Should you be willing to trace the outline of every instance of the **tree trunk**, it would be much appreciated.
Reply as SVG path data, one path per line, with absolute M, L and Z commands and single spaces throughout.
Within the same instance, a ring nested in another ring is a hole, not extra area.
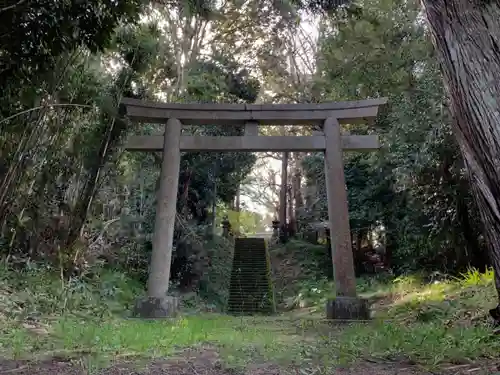
M 453 124 L 453 131 L 464 157 L 475 198 L 477 202 L 483 223 L 491 260 L 495 271 L 495 282 L 497 290 L 500 294 L 500 112 L 500 37 L 500 2 L 496 0 L 422 0 L 440 63 L 455 120 Z M 499 323 L 500 305 L 490 312 Z
M 281 231 L 281 239 L 284 243 L 287 238 L 287 202 L 288 172 L 287 174 L 289 153 L 287 152 L 283 152 L 282 157 L 281 181 L 280 196 L 280 214 L 279 218 Z
M 471 217 L 471 211 L 470 207 L 465 200 L 470 188 L 466 181 L 460 181 L 457 200 L 457 215 L 461 230 L 463 234 L 465 242 L 467 257 L 467 266 L 476 267 L 479 271 L 484 272 L 487 267 L 491 265 L 489 259 L 488 255 L 479 240 L 477 226 L 473 225 L 474 221 Z
M 293 195 L 293 199 L 295 204 L 294 213 L 295 231 L 297 232 L 299 230 L 300 216 L 304 208 L 304 201 L 301 190 L 302 186 L 302 173 L 301 166 L 302 158 L 300 153 L 294 153 L 294 157 L 295 165 L 292 183 Z
M 240 222 L 241 200 L 240 185 L 238 185 L 235 200 L 234 209 L 237 213 L 236 232 L 239 237 L 240 229 Z
M 295 220 L 294 201 L 293 196 L 294 198 L 293 185 L 293 176 L 288 176 L 289 178 L 289 182 L 287 185 L 287 206 L 288 206 L 287 210 L 288 224 L 287 228 L 288 234 L 291 238 L 294 236 L 296 232 L 295 227 Z

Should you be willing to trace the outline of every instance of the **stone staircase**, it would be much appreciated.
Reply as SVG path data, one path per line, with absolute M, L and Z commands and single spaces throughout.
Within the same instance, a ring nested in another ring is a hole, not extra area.
M 265 238 L 235 238 L 235 247 L 231 277 L 228 306 L 228 313 L 236 315 L 271 314 L 276 312 L 273 289 L 271 281 L 271 269 L 269 255 Z

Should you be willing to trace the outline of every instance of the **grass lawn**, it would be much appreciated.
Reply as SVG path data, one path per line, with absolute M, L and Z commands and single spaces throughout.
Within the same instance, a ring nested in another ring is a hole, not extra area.
M 468 368 L 476 363 L 493 363 L 500 355 L 500 338 L 492 334 L 486 314 L 487 309 L 495 304 L 495 293 L 492 281 L 493 273 L 481 274 L 472 270 L 462 278 L 425 284 L 417 277 L 405 277 L 386 282 L 366 281 L 360 282 L 360 289 L 366 297 L 373 300 L 374 318 L 372 322 L 337 326 L 323 319 L 323 303 L 314 304 L 306 309 L 291 311 L 275 317 L 232 317 L 216 314 L 200 314 L 183 316 L 174 320 L 148 321 L 124 318 L 117 314 L 119 307 L 131 302 L 137 292 L 123 276 L 108 275 L 95 284 L 58 285 L 56 281 L 42 275 L 29 275 L 13 287 L 4 279 L 0 287 L 0 357 L 13 360 L 43 360 L 49 358 L 72 358 L 89 370 L 122 360 L 174 358 L 186 348 L 214 351 L 224 368 L 241 369 L 256 363 L 271 363 L 281 366 L 295 366 L 304 369 L 322 369 L 321 373 L 340 365 L 345 366 L 363 361 L 374 364 L 394 363 L 415 364 L 420 368 L 431 369 L 447 367 Z M 105 286 L 112 284 L 114 289 L 111 293 Z M 21 289 L 33 281 L 31 289 Z

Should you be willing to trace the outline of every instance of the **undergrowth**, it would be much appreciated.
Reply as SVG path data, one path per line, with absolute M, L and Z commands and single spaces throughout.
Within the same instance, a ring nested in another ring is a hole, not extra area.
M 25 269 L 13 271 L 3 261 L 0 266 L 0 316 L 11 318 L 41 319 L 51 316 L 64 316 L 73 315 L 87 317 L 91 316 L 103 318 L 118 315 L 131 308 L 136 299 L 143 291 L 141 284 L 133 280 L 123 273 L 100 269 L 86 276 L 66 279 L 61 278 L 56 271 L 49 267 L 37 264 L 29 264 Z

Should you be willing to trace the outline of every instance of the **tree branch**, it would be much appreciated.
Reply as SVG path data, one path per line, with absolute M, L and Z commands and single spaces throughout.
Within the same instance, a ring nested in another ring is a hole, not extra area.
M 26 0 L 19 0 L 18 2 L 10 5 L 1 9 L 0 8 L 0 13 L 6 12 L 19 6 L 26 2 Z

